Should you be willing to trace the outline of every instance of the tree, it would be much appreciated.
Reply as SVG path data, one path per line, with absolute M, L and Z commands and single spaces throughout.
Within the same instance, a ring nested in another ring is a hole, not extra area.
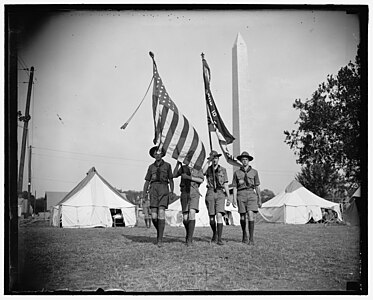
M 35 214 L 38 214 L 39 212 L 43 212 L 47 210 L 46 207 L 46 202 L 44 197 L 36 198 L 36 200 L 34 196 L 32 196 L 32 200 L 30 202 L 31 205 Z
M 335 196 L 335 192 L 338 188 L 338 176 L 333 167 L 333 166 L 326 164 L 313 164 L 315 165 L 306 166 L 301 168 L 301 172 L 296 175 L 295 179 L 299 182 L 306 188 L 315 194 L 323 198 L 333 197 Z
M 262 203 L 264 203 L 273 198 L 275 195 L 273 191 L 266 189 L 265 189 L 260 192 L 262 201 Z
M 126 194 L 126 196 L 127 200 L 131 202 L 132 204 L 139 205 L 138 199 L 141 197 L 142 193 L 142 191 L 139 191 L 130 190 L 126 191 L 121 191 L 121 192 Z
M 326 82 L 322 83 L 313 94 L 311 99 L 307 99 L 303 103 L 299 98 L 295 100 L 293 107 L 299 111 L 299 118 L 295 124 L 299 126 L 297 130 L 283 131 L 286 136 L 285 141 L 298 157 L 297 162 L 303 166 L 305 172 L 303 175 L 307 177 L 307 172 L 313 173 L 317 170 L 324 170 L 323 175 L 329 174 L 329 178 L 323 177 L 324 182 L 333 182 L 337 186 L 341 182 L 345 182 L 344 190 L 361 181 L 360 167 L 361 163 L 361 114 L 361 70 L 359 49 L 354 63 L 350 62 L 347 66 L 341 68 L 336 76 L 328 74 Z M 317 165 L 314 169 L 311 165 Z

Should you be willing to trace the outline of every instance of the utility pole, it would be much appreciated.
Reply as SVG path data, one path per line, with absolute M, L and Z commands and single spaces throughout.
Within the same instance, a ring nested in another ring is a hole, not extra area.
M 33 81 L 34 67 L 31 67 L 30 72 L 30 76 L 29 80 L 27 96 L 26 105 L 25 115 L 20 117 L 19 120 L 24 122 L 22 141 L 21 155 L 20 159 L 18 185 L 18 194 L 22 193 L 23 181 L 24 162 L 25 160 L 26 144 L 28 127 L 28 123 L 31 118 L 29 114 L 30 101 L 31 97 L 31 93 Z

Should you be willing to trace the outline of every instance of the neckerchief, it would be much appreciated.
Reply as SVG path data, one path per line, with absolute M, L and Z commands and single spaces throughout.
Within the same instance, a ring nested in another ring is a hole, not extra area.
M 245 175 L 244 176 L 244 180 L 247 187 L 249 188 L 250 186 L 247 175 L 248 172 L 252 169 L 251 166 L 249 166 L 247 171 L 245 170 L 243 166 L 239 169 L 241 169 L 241 171 L 243 171 Z
M 160 162 L 157 166 L 156 162 L 153 164 L 155 165 L 157 169 L 157 174 L 156 172 L 157 179 L 155 180 L 160 181 L 160 175 L 161 171 L 160 173 L 160 168 L 163 164 L 164 162 L 162 158 Z

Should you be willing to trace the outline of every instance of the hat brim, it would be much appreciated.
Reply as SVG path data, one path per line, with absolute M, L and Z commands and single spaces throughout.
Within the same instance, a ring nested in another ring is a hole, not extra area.
M 252 161 L 253 159 L 253 157 L 249 155 L 241 155 L 237 156 L 237 158 L 240 162 L 241 160 L 241 159 L 246 157 L 247 159 L 248 157 L 249 161 Z
M 154 153 L 159 149 L 157 148 L 159 147 L 156 146 L 152 147 L 149 151 L 149 155 L 154 158 L 155 158 L 155 157 Z M 163 158 L 166 154 L 164 150 L 162 148 L 162 156 Z
M 208 158 L 212 159 L 211 158 L 219 157 L 223 154 L 217 154 L 213 155 L 209 155 L 211 156 Z

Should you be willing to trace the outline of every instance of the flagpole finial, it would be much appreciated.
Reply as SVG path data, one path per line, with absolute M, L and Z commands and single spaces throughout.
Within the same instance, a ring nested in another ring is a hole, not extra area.
M 152 59 L 154 59 L 154 55 L 153 52 L 149 51 L 149 55 L 150 55 Z

